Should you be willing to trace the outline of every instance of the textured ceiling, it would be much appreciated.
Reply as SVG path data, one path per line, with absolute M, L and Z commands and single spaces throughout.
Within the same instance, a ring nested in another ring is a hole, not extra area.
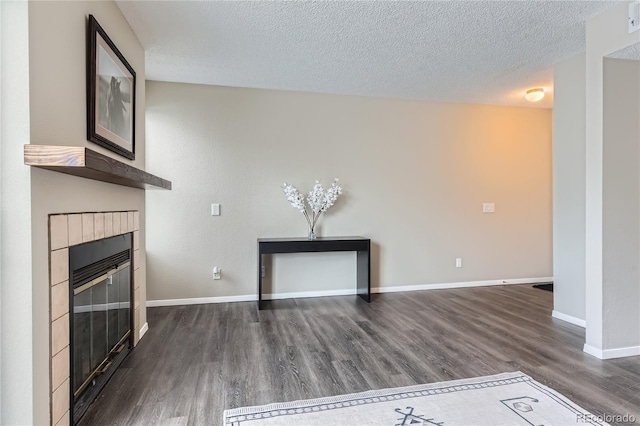
M 639 42 L 617 51 L 607 56 L 616 59 L 620 59 L 635 60 L 640 61 L 640 42 Z
M 615 3 L 606 1 L 468 1 L 358 2 L 354 1 L 318 2 L 283 2 L 119 1 L 118 5 L 145 47 L 147 79 L 217 85 L 470 103 L 552 107 L 553 65 L 585 49 L 585 21 Z M 536 105 L 523 100 L 525 90 L 532 87 L 544 87 L 549 96 Z

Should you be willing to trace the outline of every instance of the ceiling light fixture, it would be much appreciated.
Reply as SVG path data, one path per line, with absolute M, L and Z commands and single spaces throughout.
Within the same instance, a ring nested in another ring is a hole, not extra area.
M 527 90 L 527 91 L 525 95 L 525 99 L 530 102 L 537 102 L 544 98 L 544 89 L 542 88 L 534 88 Z

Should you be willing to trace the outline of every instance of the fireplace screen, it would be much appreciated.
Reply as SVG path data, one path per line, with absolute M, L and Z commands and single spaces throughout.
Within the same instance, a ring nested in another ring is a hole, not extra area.
M 71 247 L 69 253 L 69 263 L 71 274 L 70 303 L 72 315 L 70 319 L 71 354 L 71 403 L 76 423 L 131 349 L 132 299 L 131 234 L 126 234 Z
M 109 353 L 114 352 L 119 353 L 124 347 L 125 341 L 130 332 L 130 261 L 74 290 L 73 314 L 74 332 L 73 340 L 74 378 L 74 396 L 76 396 L 89 385 L 95 375 L 103 373 L 109 365 Z

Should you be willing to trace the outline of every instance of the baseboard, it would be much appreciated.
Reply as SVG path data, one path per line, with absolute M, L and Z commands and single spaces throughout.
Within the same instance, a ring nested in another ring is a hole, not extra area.
M 586 328 L 586 321 L 560 312 L 553 309 L 552 313 L 552 317 L 584 328 Z
M 139 339 L 143 339 L 142 338 L 146 333 L 149 329 L 148 323 L 146 321 L 145 324 L 140 328 L 139 335 Z
M 519 284 L 528 284 L 549 282 L 553 281 L 553 277 L 539 277 L 535 278 L 530 278 L 508 279 L 496 280 L 474 281 L 447 283 L 424 284 L 407 286 L 377 287 L 372 289 L 372 293 L 380 293 L 403 292 L 429 290 L 462 288 L 477 287 Z
M 205 304 L 216 303 L 257 301 L 257 295 L 253 295 L 228 296 L 214 297 L 193 298 L 179 299 L 149 300 L 146 302 L 146 306 L 150 307 L 175 306 L 182 305 Z
M 619 358 L 635 356 L 640 356 L 640 346 L 627 347 L 623 348 L 607 349 L 604 350 L 596 348 L 585 343 L 583 350 L 586 353 L 596 357 L 603 360 Z
M 376 287 L 371 289 L 372 293 L 379 293 L 402 292 L 425 290 L 450 289 L 472 287 L 537 283 L 553 281 L 553 277 L 540 277 L 536 278 L 527 278 L 463 282 L 453 283 L 428 284 L 407 286 L 385 287 Z M 147 307 L 156 307 L 200 304 L 221 303 L 236 302 L 257 301 L 257 295 L 252 294 L 248 295 L 212 297 L 177 299 L 149 300 L 145 303 Z M 263 294 L 263 300 L 273 300 L 293 298 L 303 298 L 318 297 L 351 295 L 356 294 L 356 289 L 343 289 L 337 290 L 285 293 L 267 294 Z
M 238 302 L 257 301 L 257 295 L 241 295 L 239 296 L 205 297 L 201 298 L 176 299 L 154 300 L 147 301 L 146 306 L 149 307 L 172 306 L 184 305 Z M 314 291 L 306 292 L 283 293 L 271 294 L 263 294 L 263 300 L 273 300 L 295 298 L 304 298 L 334 296 L 351 295 L 356 294 L 355 289 L 345 289 L 341 290 Z
M 356 289 L 340 289 L 338 290 L 315 291 L 303 292 L 284 293 L 268 294 L 263 294 L 263 300 L 275 300 L 295 298 L 309 298 L 318 297 L 337 296 L 352 295 L 356 294 Z

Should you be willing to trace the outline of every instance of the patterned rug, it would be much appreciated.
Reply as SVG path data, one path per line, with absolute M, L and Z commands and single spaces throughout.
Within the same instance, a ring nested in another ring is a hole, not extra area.
M 284 426 L 383 425 L 388 426 L 423 425 L 432 426 L 469 425 L 575 425 L 579 424 L 606 425 L 601 419 L 578 406 L 557 392 L 539 383 L 521 372 L 516 372 L 476 378 L 381 390 L 331 397 L 225 410 L 222 423 L 227 426 Z

